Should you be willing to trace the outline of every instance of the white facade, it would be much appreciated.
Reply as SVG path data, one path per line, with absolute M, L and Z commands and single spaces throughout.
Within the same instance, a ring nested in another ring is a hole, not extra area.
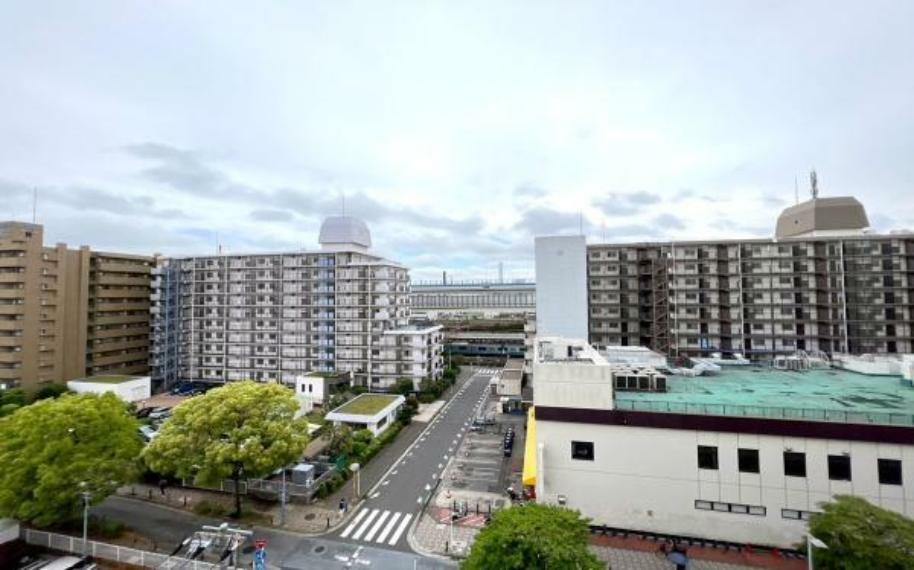
M 162 263 L 153 287 L 153 310 L 152 360 L 157 382 L 163 386 L 189 380 L 220 382 L 240 380 L 280 381 L 291 384 L 295 378 L 309 372 L 353 372 L 356 382 L 374 389 L 387 389 L 403 376 L 417 380 L 440 371 L 440 345 L 430 351 L 439 355 L 435 366 L 416 367 L 412 352 L 388 346 L 386 332 L 406 327 L 410 318 L 408 269 L 395 262 L 367 253 L 370 237 L 364 224 L 357 220 L 337 217 L 328 219 L 321 231 L 321 251 L 225 255 L 178 258 Z
M 877 505 L 914 517 L 914 445 L 902 445 L 727 433 L 570 423 L 536 420 L 536 434 L 541 453 L 538 465 L 537 500 L 554 504 L 562 494 L 568 506 L 593 519 L 592 524 L 677 535 L 702 537 L 735 542 L 791 547 L 802 541 L 809 512 L 821 511 L 819 504 L 838 494 L 858 495 Z M 879 458 L 901 460 L 904 485 L 880 485 L 877 471 Z M 829 480 L 828 456 L 846 454 L 850 456 L 852 481 Z M 805 454 L 806 477 L 784 476 L 783 454 L 786 449 Z M 739 472 L 737 449 L 758 449 L 759 473 Z M 698 469 L 698 446 L 717 447 L 719 469 Z M 571 441 L 593 442 L 593 461 L 572 459 Z M 725 505 L 747 513 L 715 512 L 715 508 L 723 509 Z
M 385 431 L 390 425 L 396 421 L 399 410 L 405 403 L 405 397 L 399 396 L 390 396 L 390 403 L 381 410 L 371 415 L 347 413 L 343 412 L 348 403 L 330 412 L 325 416 L 325 420 L 332 421 L 336 425 L 345 424 L 351 426 L 354 430 L 369 429 L 375 437 Z M 368 394 L 364 394 L 355 398 L 357 399 Z
M 443 334 L 441 325 L 424 326 L 420 325 L 412 325 L 387 331 L 383 334 L 378 345 L 378 361 L 385 362 L 379 366 L 379 373 L 388 373 L 413 380 L 414 388 L 418 390 L 420 382 L 423 378 L 439 379 L 443 373 Z
M 791 548 L 803 539 L 810 514 L 821 510 L 820 504 L 839 494 L 855 495 L 909 517 L 914 516 L 914 428 L 907 426 L 881 426 L 744 417 L 704 416 L 698 414 L 642 413 L 615 410 L 613 372 L 616 367 L 583 342 L 537 338 L 534 365 L 536 496 L 541 503 L 560 503 L 579 510 L 596 525 L 658 533 Z M 718 426 L 714 431 L 693 426 Z
M 538 334 L 544 336 L 559 336 L 569 338 L 588 339 L 587 257 L 585 237 L 580 236 L 535 237 L 536 295 L 536 324 Z
M 118 382 L 109 382 L 93 381 L 92 377 L 68 381 L 67 388 L 76 393 L 93 393 L 98 394 L 113 393 L 126 402 L 138 402 L 151 398 L 151 380 L 149 376 L 137 376 Z

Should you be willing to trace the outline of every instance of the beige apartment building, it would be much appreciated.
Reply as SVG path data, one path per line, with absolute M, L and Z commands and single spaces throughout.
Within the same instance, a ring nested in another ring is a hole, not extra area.
M 816 193 L 811 200 L 786 209 L 779 218 L 774 239 L 719 240 L 587 245 L 587 258 L 589 341 L 597 345 L 648 346 L 664 354 L 696 356 L 716 352 L 736 352 L 761 359 L 797 351 L 836 353 L 911 353 L 914 347 L 914 233 L 870 234 L 865 210 L 857 200 L 849 197 L 819 198 Z
M 70 249 L 64 244 L 45 247 L 42 225 L 17 222 L 1 222 L 0 227 L 0 389 L 20 387 L 30 391 L 83 376 L 104 373 L 143 374 L 148 370 L 149 302 L 152 258 L 91 251 L 88 247 Z

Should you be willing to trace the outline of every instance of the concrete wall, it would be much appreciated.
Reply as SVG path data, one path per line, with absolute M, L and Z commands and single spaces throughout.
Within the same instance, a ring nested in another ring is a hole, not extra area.
M 535 241 L 537 333 L 542 336 L 560 336 L 568 338 L 588 339 L 588 316 L 586 242 L 584 236 L 554 236 L 552 237 L 537 237 Z
M 67 387 L 71 390 L 77 393 L 89 393 L 102 394 L 110 392 L 115 394 L 127 402 L 137 402 L 151 398 L 151 378 L 147 376 L 119 383 L 108 383 L 85 381 L 71 381 L 67 383 Z
M 540 501 L 555 502 L 559 494 L 567 497 L 567 504 L 593 519 L 593 524 L 731 541 L 791 547 L 802 539 L 807 523 L 782 517 L 782 509 L 807 512 L 820 510 L 819 503 L 837 494 L 852 494 L 910 517 L 914 515 L 914 446 L 767 436 L 537 421 L 536 432 L 540 458 L 538 467 L 537 496 Z M 697 510 L 695 500 L 766 507 L 766 516 Z M 877 458 L 902 460 L 903 486 L 878 484 Z M 827 456 L 848 453 L 851 459 L 852 481 L 829 481 Z M 783 451 L 805 452 L 807 477 L 784 476 Z M 737 461 L 737 448 L 759 449 L 760 474 L 740 473 Z M 718 446 L 719 470 L 698 469 L 697 450 L 698 445 Z M 594 442 L 594 461 L 571 459 L 571 441 Z

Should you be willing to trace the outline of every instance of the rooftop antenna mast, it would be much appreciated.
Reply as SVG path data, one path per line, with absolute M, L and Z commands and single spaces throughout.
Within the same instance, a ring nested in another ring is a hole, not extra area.
M 583 229 L 583 213 L 580 209 L 579 212 L 579 231 L 580 235 L 584 236 Z
M 794 184 L 795 188 L 795 203 L 799 205 L 799 197 L 798 182 L 796 174 L 795 176 Z
M 819 191 L 818 186 L 817 175 L 815 169 L 812 169 L 810 173 L 810 180 L 811 188 L 810 186 L 811 195 L 813 200 L 817 199 Z
M 37 206 L 38 194 L 37 187 L 33 187 L 33 198 L 32 219 L 32 223 L 35 224 L 37 223 Z
M 346 214 L 346 202 L 345 191 L 342 191 L 341 194 L 342 215 L 344 218 Z

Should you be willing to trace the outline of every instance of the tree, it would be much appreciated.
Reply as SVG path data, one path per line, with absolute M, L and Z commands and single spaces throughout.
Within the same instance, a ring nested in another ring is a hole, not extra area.
M 352 455 L 353 447 L 353 431 L 351 427 L 345 424 L 331 424 L 328 431 L 329 441 L 327 448 L 328 453 L 332 455 L 341 455 L 348 456 Z
M 147 464 L 154 472 L 192 480 L 199 485 L 216 485 L 230 477 L 234 483 L 235 517 L 241 516 L 240 483 L 250 478 L 262 477 L 300 458 L 308 442 L 307 421 L 294 418 L 299 406 L 292 392 L 280 384 L 245 381 L 231 383 L 180 403 L 153 441 L 144 449 L 143 456 Z
M 35 393 L 34 398 L 35 401 L 51 398 L 57 398 L 66 393 L 68 393 L 67 387 L 61 384 L 51 384 L 41 388 Z
M 0 418 L 11 414 L 18 409 L 26 404 L 26 397 L 25 392 L 21 389 L 14 389 L 0 390 Z
M 495 568 L 502 570 L 519 570 L 557 568 L 582 570 L 601 569 L 605 567 L 587 548 L 588 530 L 587 520 L 581 517 L 579 512 L 562 507 L 534 504 L 500 510 L 493 517 L 491 523 L 480 532 L 474 543 L 470 554 L 460 567 L 465 570 L 485 570 Z
M 352 456 L 358 458 L 362 457 L 362 456 L 374 437 L 371 431 L 367 429 L 361 429 L 356 431 L 352 435 Z
M 810 533 L 824 542 L 829 548 L 816 550 L 814 554 L 815 567 L 823 569 L 864 570 L 875 568 L 882 570 L 914 569 L 914 521 L 895 512 L 871 504 L 861 497 L 838 495 L 834 501 L 822 504 L 823 513 L 812 514 L 809 525 Z
M 396 382 L 391 392 L 405 396 L 414 391 L 414 385 L 412 380 L 408 378 L 399 378 Z
M 139 472 L 138 458 L 142 447 L 137 431 L 138 423 L 127 411 L 126 405 L 114 394 L 69 394 L 56 399 L 42 400 L 24 407 L 0 421 L 0 517 L 6 516 L 44 526 L 79 516 L 83 503 L 82 492 L 90 492 L 92 504 L 98 504 L 119 487 L 135 478 Z

